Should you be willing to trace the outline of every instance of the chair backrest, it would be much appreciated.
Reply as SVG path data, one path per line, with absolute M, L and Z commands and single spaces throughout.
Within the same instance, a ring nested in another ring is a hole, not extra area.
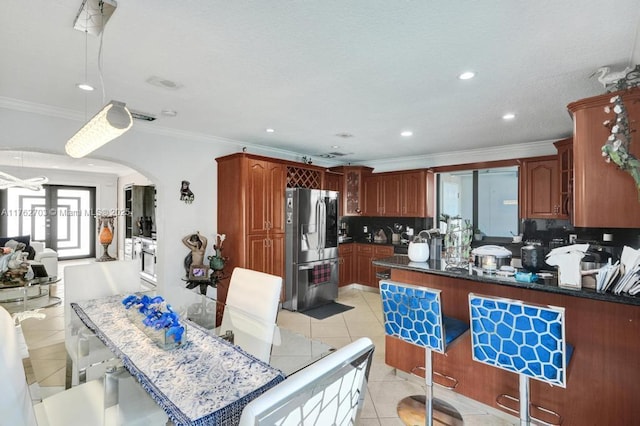
M 1 396 L 0 401 L 1 424 L 33 426 L 37 424 L 28 387 L 18 344 L 18 338 L 15 324 L 9 313 L 2 307 L 0 307 L 0 333 L 2 340 L 0 347 L 0 390 Z
M 446 351 L 446 338 L 441 305 L 440 290 L 391 281 L 382 280 L 380 284 L 380 292 L 384 316 L 386 334 L 403 340 L 409 343 L 441 353 Z
M 360 338 L 354 342 L 332 353 L 326 357 L 294 374 L 249 403 L 242 412 L 240 426 L 272 425 L 277 424 L 282 426 L 307 424 L 312 425 L 356 425 L 364 400 L 368 376 L 374 347 L 370 339 Z
M 121 293 L 129 294 L 142 290 L 138 263 L 133 261 L 110 261 L 108 262 L 97 262 L 79 265 L 72 265 L 64 267 L 64 287 L 65 319 L 66 331 L 70 333 L 71 309 L 69 303 L 90 299 L 105 297 Z
M 242 268 L 236 267 L 233 271 L 230 281 L 227 297 L 225 304 L 246 311 L 270 324 L 275 324 L 277 315 L 282 285 L 282 277 Z
M 523 375 L 551 384 L 566 387 L 568 347 L 565 338 L 564 308 L 527 303 L 517 300 L 470 294 L 469 298 L 472 357 L 476 361 Z

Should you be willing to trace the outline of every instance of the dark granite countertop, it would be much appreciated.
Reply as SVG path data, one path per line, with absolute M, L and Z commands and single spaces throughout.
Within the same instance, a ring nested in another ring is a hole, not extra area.
M 563 288 L 558 286 L 556 277 L 543 279 L 539 278 L 537 282 L 529 283 L 516 281 L 515 278 L 484 273 L 480 276 L 477 272 L 469 273 L 468 269 L 454 268 L 447 268 L 444 261 L 411 262 L 407 256 L 399 255 L 372 261 L 374 265 L 383 267 L 407 270 L 416 272 L 427 273 L 468 280 L 487 283 L 517 287 L 590 299 L 624 304 L 640 306 L 640 297 L 627 295 L 616 295 L 609 292 L 605 293 L 601 293 L 597 292 L 593 289 L 583 288 L 578 290 Z

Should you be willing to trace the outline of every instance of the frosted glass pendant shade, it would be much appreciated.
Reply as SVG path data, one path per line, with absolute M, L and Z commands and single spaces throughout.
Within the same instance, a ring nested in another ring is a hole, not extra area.
M 84 156 L 126 132 L 132 125 L 132 117 L 130 113 L 123 102 L 111 101 L 76 133 L 66 144 L 65 150 L 68 155 L 75 158 L 80 158 Z

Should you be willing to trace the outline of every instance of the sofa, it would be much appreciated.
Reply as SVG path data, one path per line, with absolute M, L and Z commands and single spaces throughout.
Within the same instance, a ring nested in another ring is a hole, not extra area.
M 45 242 L 33 241 L 30 240 L 30 235 L 22 235 L 24 236 L 6 237 L 0 237 L 0 247 L 5 246 L 8 241 L 13 240 L 27 245 L 23 252 L 27 253 L 27 260 L 31 262 L 35 262 L 43 264 L 49 277 L 56 277 L 58 272 L 58 254 L 55 250 L 45 247 Z
M 34 261 L 43 264 L 46 270 L 49 277 L 57 277 L 58 271 L 58 254 L 55 250 L 45 247 L 45 242 L 32 241 L 31 246 L 35 249 Z

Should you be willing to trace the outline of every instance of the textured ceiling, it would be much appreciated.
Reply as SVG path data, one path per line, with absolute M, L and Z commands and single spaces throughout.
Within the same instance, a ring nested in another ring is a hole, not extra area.
M 317 1 L 120 0 L 103 34 L 103 72 L 106 101 L 99 89 L 86 96 L 74 86 L 85 79 L 85 42 L 87 46 L 89 82 L 100 88 L 97 63 L 99 39 L 72 29 L 81 0 L 4 0 L 0 6 L 0 97 L 78 112 L 97 110 L 110 99 L 124 100 L 130 108 L 159 117 L 151 126 L 240 141 L 313 156 L 334 151 L 349 153 L 342 160 L 356 162 L 559 139 L 572 134 L 572 123 L 565 106 L 570 102 L 605 91 L 592 74 L 599 66 L 610 65 L 617 70 L 640 60 L 638 35 L 640 0 L 488 1 L 411 1 L 407 0 Z M 177 83 L 181 88 L 170 89 L 146 83 L 151 76 Z M 458 73 L 471 69 L 478 75 L 470 81 L 457 80 Z M 517 118 L 506 123 L 500 117 L 506 112 L 515 112 Z M 177 110 L 177 117 L 162 116 L 163 109 Z M 415 133 L 410 139 L 398 135 L 407 128 Z M 348 138 L 335 136 L 342 133 L 353 134 Z

